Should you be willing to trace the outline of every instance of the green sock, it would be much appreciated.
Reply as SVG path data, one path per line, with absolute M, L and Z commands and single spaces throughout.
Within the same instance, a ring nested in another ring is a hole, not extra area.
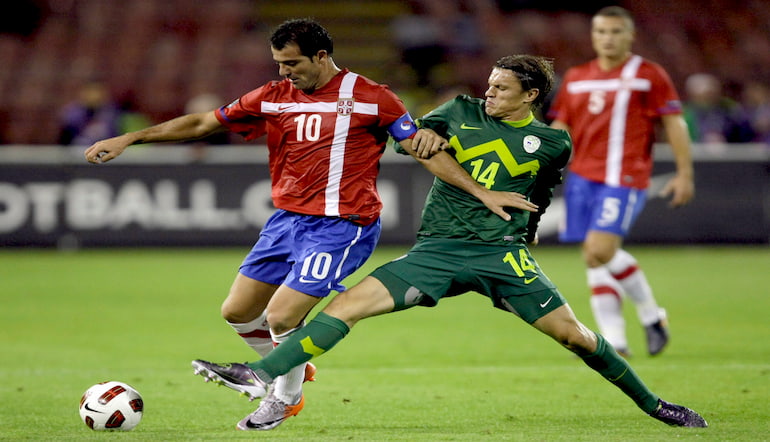
M 636 403 L 638 407 L 650 415 L 657 407 L 659 397 L 649 390 L 625 359 L 618 355 L 602 336 L 597 333 L 596 335 L 598 343 L 596 353 L 582 357 L 583 361 L 590 367 L 619 388 Z
M 263 380 L 270 383 L 277 377 L 286 373 L 294 367 L 308 361 L 312 358 L 320 355 L 329 350 L 347 335 L 350 329 L 345 322 L 319 311 L 317 316 L 304 327 L 297 331 L 287 340 L 276 347 L 265 357 L 259 361 L 246 364 Z

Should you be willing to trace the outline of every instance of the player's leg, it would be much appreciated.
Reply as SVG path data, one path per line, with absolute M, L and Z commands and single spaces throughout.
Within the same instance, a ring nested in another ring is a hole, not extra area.
M 276 386 L 291 372 L 314 357 L 319 356 L 329 350 L 345 337 L 356 322 L 367 317 L 385 313 L 393 310 L 393 299 L 383 284 L 373 277 L 367 277 L 360 283 L 335 297 L 326 308 L 305 326 L 291 334 L 265 358 L 257 362 L 247 364 L 256 378 L 265 385 L 274 382 Z M 297 414 L 305 404 L 302 394 L 288 402 L 276 394 L 277 389 L 273 388 L 261 403 L 258 409 L 240 421 L 236 427 L 242 430 L 269 430 L 279 425 L 286 419 Z
M 594 212 L 592 223 L 584 245 L 584 256 L 591 273 L 593 269 L 604 266 L 606 270 L 597 271 L 604 280 L 610 274 L 622 291 L 635 305 L 639 319 L 647 332 L 649 354 L 658 354 L 668 342 L 668 333 L 664 310 L 658 307 L 649 284 L 636 259 L 631 255 L 622 249 L 622 240 L 628 233 L 645 206 L 646 200 L 646 191 L 637 189 L 605 186 L 601 186 L 597 193 L 597 201 L 601 202 Z M 597 321 L 600 325 L 600 330 L 615 348 L 619 351 L 627 347 L 613 330 L 604 328 L 597 316 Z M 605 320 L 612 322 L 612 317 L 605 315 Z
M 619 356 L 614 350 L 601 336 L 594 333 L 578 321 L 568 304 L 564 304 L 532 323 L 534 327 L 549 336 L 584 360 L 587 365 L 595 370 L 626 393 L 645 412 L 650 413 L 655 410 L 659 398 L 648 389 L 638 377 L 625 359 Z
M 645 328 L 649 354 L 655 355 L 661 352 L 667 344 L 669 339 L 666 315 L 665 310 L 659 307 L 654 297 L 652 289 L 643 271 L 634 257 L 624 249 L 618 249 L 606 266 L 609 271 L 635 305 L 640 323 Z
M 335 296 L 329 304 L 304 327 L 278 346 L 265 358 L 259 361 L 247 364 L 265 383 L 269 383 L 292 368 L 328 351 L 348 334 L 350 330 L 358 321 L 371 316 L 387 313 L 393 310 L 394 301 L 385 285 L 379 280 L 368 275 L 359 283 L 342 293 Z
M 564 186 L 564 193 L 566 214 L 565 221 L 559 232 L 560 241 L 568 243 L 581 242 L 582 254 L 586 267 L 587 282 L 591 293 L 590 303 L 595 321 L 601 331 L 616 349 L 627 355 L 628 347 L 625 332 L 625 323 L 622 312 L 622 303 L 623 289 L 604 266 L 604 261 L 597 255 L 602 254 L 612 256 L 615 247 L 619 247 L 619 238 L 604 237 L 604 232 L 592 227 L 598 224 L 597 219 L 601 220 L 601 225 L 606 225 L 610 219 L 617 223 L 619 211 L 617 202 L 602 203 L 605 185 L 587 180 L 571 172 Z
M 590 230 L 587 235 L 582 247 L 583 257 L 587 267 L 587 280 L 591 292 L 590 305 L 596 323 L 601 333 L 620 354 L 626 356 L 630 355 L 626 332 L 626 327 L 622 309 L 624 291 L 620 284 L 604 264 L 611 259 L 622 242 L 622 238 L 618 235 L 606 231 Z
M 454 260 L 447 256 L 434 256 L 432 247 L 416 246 L 406 255 L 380 267 L 353 287 L 335 296 L 332 300 L 312 321 L 286 341 L 274 349 L 269 356 L 259 361 L 247 364 L 264 382 L 269 383 L 278 376 L 295 366 L 322 354 L 329 350 L 347 335 L 350 329 L 359 321 L 365 318 L 411 307 L 422 303 L 435 304 L 449 286 L 453 277 L 462 266 L 462 262 L 453 267 Z M 421 292 L 416 286 L 432 288 L 432 294 Z M 423 241 L 433 244 L 441 241 Z
M 269 284 L 249 278 L 239 273 L 236 277 L 225 300 L 222 305 L 221 310 L 222 316 L 226 321 L 246 343 L 250 347 L 263 357 L 267 355 L 273 348 L 273 344 L 268 323 L 266 318 L 265 309 L 273 294 L 278 287 L 274 284 Z
M 379 237 L 380 228 L 379 221 L 367 226 L 358 225 L 342 219 L 297 216 L 292 231 L 293 240 L 288 247 L 291 251 L 289 262 L 294 262 L 282 285 L 273 296 L 267 308 L 267 321 L 270 325 L 270 333 L 276 345 L 288 340 L 304 328 L 304 319 L 311 309 L 332 290 L 344 291 L 341 281 L 358 269 L 371 254 Z M 269 430 L 281 424 L 285 419 L 298 413 L 304 405 L 302 385 L 306 377 L 307 364 L 303 363 L 293 367 L 274 380 L 268 395 L 260 404 L 259 408 L 247 418 L 249 429 Z
M 341 282 L 360 267 L 369 257 L 374 249 L 380 233 L 379 221 L 367 226 L 362 226 L 338 218 L 299 217 L 294 230 L 294 238 L 291 244 L 291 261 L 296 262 L 286 276 L 284 283 L 276 292 L 267 308 L 267 320 L 270 325 L 271 334 L 276 345 L 287 340 L 304 326 L 304 319 L 315 304 L 328 295 L 333 289 L 342 293 L 345 289 Z M 301 398 L 306 366 L 302 364 L 293 368 L 274 382 L 271 394 L 275 399 L 289 405 L 299 404 Z
M 304 320 L 307 314 L 324 298 L 305 294 L 284 285 L 276 291 L 267 307 L 267 320 L 270 325 L 270 332 L 274 345 L 278 346 L 304 327 Z M 290 406 L 302 403 L 302 386 L 306 376 L 306 364 L 295 367 L 277 379 L 273 385 L 272 394 L 275 398 Z
M 602 336 L 594 333 L 578 321 L 568 304 L 564 304 L 533 322 L 532 325 L 583 359 L 586 364 L 624 392 L 631 399 L 647 414 L 669 425 L 692 427 L 706 427 L 707 423 L 698 413 L 686 407 L 666 402 L 662 400 L 648 388 L 625 359 L 618 355 Z
M 640 284 L 639 274 L 633 275 L 627 261 L 620 257 L 618 261 L 612 262 L 621 248 L 624 238 L 641 212 L 646 202 L 646 191 L 632 188 L 599 185 L 594 188 L 595 205 L 592 212 L 590 225 L 583 246 L 584 259 L 588 268 L 588 277 L 592 292 L 592 308 L 598 326 L 601 332 L 617 351 L 624 352 L 628 348 L 619 296 L 615 292 L 619 292 L 629 296 L 636 304 L 648 302 L 651 295 L 651 289 L 645 293 L 639 290 L 643 288 Z
M 273 349 L 273 343 L 265 312 L 267 306 L 274 293 L 283 282 L 291 267 L 289 260 L 291 249 L 288 245 L 292 237 L 292 227 L 295 221 L 294 216 L 279 209 L 269 218 L 262 231 L 259 238 L 240 265 L 239 271 L 221 308 L 221 314 L 228 323 L 250 347 L 263 357 Z

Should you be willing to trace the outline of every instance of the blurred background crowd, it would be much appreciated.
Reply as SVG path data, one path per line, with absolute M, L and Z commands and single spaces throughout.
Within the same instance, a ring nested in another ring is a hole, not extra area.
M 638 29 L 633 51 L 661 64 L 669 72 L 684 102 L 693 140 L 699 143 L 770 143 L 770 3 L 765 0 L 673 0 L 665 3 L 632 1 L 430 0 L 208 0 L 17 0 L 0 14 L 0 144 L 35 145 L 40 144 L 87 145 L 96 140 L 156 123 L 188 112 L 213 109 L 278 76 L 266 40 L 273 27 L 290 17 L 314 17 L 329 29 L 335 41 L 336 63 L 393 87 L 416 117 L 459 92 L 482 96 L 490 66 L 500 55 L 530 53 L 553 58 L 557 73 L 594 58 L 590 40 L 590 16 L 601 7 L 616 3 L 632 11 Z M 240 139 L 227 136 L 205 141 L 215 144 L 243 143 Z

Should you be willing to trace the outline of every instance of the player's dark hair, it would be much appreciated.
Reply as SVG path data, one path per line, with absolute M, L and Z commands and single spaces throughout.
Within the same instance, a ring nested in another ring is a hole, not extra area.
M 538 89 L 539 93 L 532 104 L 534 108 L 541 106 L 552 88 L 555 76 L 552 60 L 543 57 L 531 55 L 511 55 L 500 58 L 495 64 L 495 67 L 512 71 L 521 83 L 523 91 L 528 91 L 532 89 Z
M 333 41 L 328 31 L 313 19 L 304 18 L 302 19 L 293 19 L 285 21 L 274 30 L 270 38 L 270 42 L 273 47 L 278 50 L 282 50 L 286 45 L 292 43 L 297 44 L 302 55 L 312 58 L 321 50 L 325 50 L 330 56 L 333 52 Z
M 632 15 L 629 11 L 622 7 L 618 6 L 608 6 L 601 9 L 594 14 L 594 17 L 613 17 L 626 19 L 632 31 L 634 28 L 634 20 Z

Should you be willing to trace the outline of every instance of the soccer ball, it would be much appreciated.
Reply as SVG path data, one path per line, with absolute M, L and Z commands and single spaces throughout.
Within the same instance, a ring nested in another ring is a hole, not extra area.
M 125 383 L 114 381 L 100 383 L 92 386 L 81 397 L 79 409 L 81 418 L 86 425 L 93 430 L 116 430 L 129 431 L 139 424 L 143 414 L 143 400 L 137 390 Z

